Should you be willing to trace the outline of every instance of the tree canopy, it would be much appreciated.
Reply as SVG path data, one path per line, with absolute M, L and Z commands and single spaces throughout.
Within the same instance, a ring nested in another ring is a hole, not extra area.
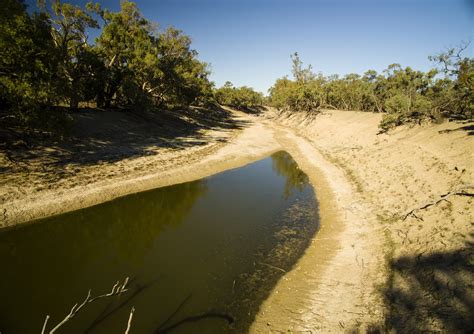
M 213 84 L 209 81 L 209 66 L 197 58 L 198 54 L 191 46 L 191 38 L 173 27 L 161 30 L 143 16 L 135 3 L 127 0 L 121 1 L 120 11 L 113 12 L 92 1 L 83 7 L 56 0 L 50 2 L 39 1 L 40 12 L 28 13 L 22 0 L 3 0 L 0 18 L 0 101 L 1 111 L 25 124 L 34 119 L 40 119 L 44 122 L 56 107 L 67 105 L 73 109 L 85 104 L 105 108 L 113 107 L 135 109 L 179 108 L 194 104 L 201 105 L 213 102 Z M 91 29 L 101 29 L 95 42 L 89 40 L 88 35 Z
M 251 87 L 244 86 L 240 87 L 234 87 L 230 81 L 227 81 L 223 86 L 215 90 L 214 95 L 217 102 L 222 105 L 226 105 L 231 106 L 236 108 L 249 111 L 253 111 L 264 104 L 264 98 L 262 93 L 254 91 Z
M 454 48 L 429 58 L 439 67 L 426 72 L 418 71 L 408 67 L 403 68 L 400 64 L 391 64 L 381 73 L 371 70 L 367 71 L 364 75 L 350 74 L 340 77 L 336 75 L 329 76 L 313 73 L 311 66 L 304 68 L 297 52 L 291 56 L 293 80 L 286 77 L 278 79 L 269 90 L 271 104 L 278 109 L 283 111 L 316 113 L 325 108 L 345 110 L 354 110 L 378 112 L 385 113 L 380 126 L 383 131 L 395 126 L 409 122 L 421 122 L 425 120 L 435 121 L 443 117 L 468 118 L 472 119 L 474 107 L 474 58 L 463 57 L 462 53 L 468 45 L 464 45 L 458 48 Z

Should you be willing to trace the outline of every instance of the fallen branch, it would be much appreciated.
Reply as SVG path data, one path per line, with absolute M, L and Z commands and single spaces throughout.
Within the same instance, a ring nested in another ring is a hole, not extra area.
M 434 201 L 428 203 L 420 207 L 411 210 L 402 216 L 402 220 L 406 220 L 409 216 L 412 216 L 416 218 L 416 219 L 423 220 L 422 218 L 417 216 L 415 212 L 422 210 L 424 210 L 439 203 L 443 201 L 447 201 L 449 203 L 448 198 L 452 196 L 463 196 L 474 197 L 474 193 L 472 193 L 465 191 L 465 189 L 472 188 L 474 187 L 472 186 L 468 186 L 458 191 L 449 192 L 440 196 L 440 198 Z
M 76 303 L 72 308 L 68 315 L 53 328 L 49 332 L 49 334 L 53 334 L 62 326 L 67 322 L 76 316 L 86 305 L 95 301 L 99 299 L 113 296 L 122 294 L 124 292 L 128 291 L 127 286 L 126 288 L 129 278 L 127 277 L 123 283 L 118 282 L 114 285 L 109 293 L 101 295 L 91 298 L 91 290 L 89 290 L 87 295 L 83 302 L 79 305 Z M 48 321 L 51 316 L 47 315 L 41 333 L 44 334 L 46 331 Z M 131 323 L 131 315 L 129 321 Z
M 95 327 L 124 307 L 131 301 L 139 295 L 149 288 L 159 280 L 159 278 L 157 278 L 143 285 L 137 285 L 136 290 L 125 299 L 122 299 L 121 303 L 116 306 L 110 310 L 108 308 L 111 304 L 98 316 L 84 332 L 85 334 L 89 333 L 95 329 Z M 129 280 L 130 283 L 133 279 Z
M 273 266 L 273 265 L 262 262 L 259 262 L 259 264 L 264 265 L 271 268 L 275 269 L 284 273 L 288 272 L 287 271 L 279 267 Z
M 135 308 L 133 307 L 132 307 L 129 317 L 126 330 L 125 333 L 125 334 L 129 334 L 130 328 L 131 328 L 131 324 L 134 312 L 135 312 Z

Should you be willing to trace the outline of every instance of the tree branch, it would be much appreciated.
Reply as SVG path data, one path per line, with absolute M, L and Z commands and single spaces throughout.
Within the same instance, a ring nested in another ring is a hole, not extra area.
M 132 307 L 129 317 L 126 330 L 125 333 L 125 334 L 129 334 L 129 333 L 131 326 L 132 319 L 135 311 L 135 309 L 136 308 Z
M 447 199 L 452 196 L 463 196 L 474 197 L 474 193 L 468 192 L 467 193 L 466 189 L 474 188 L 474 186 L 470 185 L 469 185 L 457 191 L 454 191 L 446 193 L 442 195 L 436 200 L 428 203 L 420 207 L 416 208 L 413 209 L 409 211 L 402 216 L 402 220 L 406 220 L 409 216 L 413 216 L 417 219 L 423 220 L 422 218 L 417 216 L 415 212 L 426 209 L 439 203 L 443 201 L 448 201 Z
M 129 278 L 127 277 L 122 284 L 118 280 L 110 292 L 106 294 L 101 295 L 91 298 L 91 290 L 89 290 L 87 295 L 83 302 L 79 305 L 76 303 L 71 309 L 68 315 L 53 328 L 49 332 L 49 334 L 53 334 L 62 326 L 67 322 L 76 316 L 86 305 L 95 301 L 99 299 L 113 296 L 122 294 L 124 292 L 128 291 L 127 285 Z M 51 316 L 47 315 L 41 333 L 44 334 L 46 331 L 48 321 Z M 133 317 L 134 308 L 132 308 L 133 312 L 132 311 L 129 320 L 129 324 L 130 326 L 132 315 Z M 129 329 L 127 326 L 127 333 Z

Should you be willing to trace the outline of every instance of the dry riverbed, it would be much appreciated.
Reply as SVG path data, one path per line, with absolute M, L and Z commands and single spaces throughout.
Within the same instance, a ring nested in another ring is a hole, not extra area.
M 231 168 L 236 168 L 280 150 L 290 153 L 315 187 L 320 206 L 321 228 L 310 246 L 291 272 L 282 277 L 262 307 L 251 329 L 255 333 L 298 331 L 321 332 L 381 329 L 462 331 L 473 324 L 472 261 L 473 223 L 472 194 L 472 171 L 474 146 L 472 124 L 449 123 L 411 128 L 400 128 L 388 134 L 377 134 L 380 115 L 356 112 L 327 112 L 314 119 L 279 116 L 269 112 L 262 116 L 251 116 L 238 112 L 223 111 L 227 118 L 223 121 L 201 124 L 184 136 L 163 127 L 164 123 L 147 121 L 147 127 L 158 127 L 152 131 L 142 127 L 143 122 L 126 113 L 90 114 L 79 115 L 75 144 L 35 148 L 35 154 L 2 154 L 0 188 L 1 226 L 8 226 L 51 215 L 92 205 L 134 192 L 197 179 Z M 113 129 L 100 128 L 98 117 L 105 117 L 114 124 Z M 189 118 L 178 122 L 196 123 Z

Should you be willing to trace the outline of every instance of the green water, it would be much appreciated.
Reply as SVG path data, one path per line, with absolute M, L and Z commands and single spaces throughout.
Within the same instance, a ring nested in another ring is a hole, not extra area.
M 74 304 L 83 300 L 91 288 L 93 296 L 108 292 L 116 281 L 130 276 L 129 290 L 121 295 L 91 303 L 61 329 L 58 333 L 124 333 L 130 309 L 135 307 L 131 333 L 242 333 L 247 331 L 259 307 L 279 279 L 300 257 L 318 229 L 318 209 L 313 190 L 306 176 L 287 153 L 279 152 L 267 158 L 241 168 L 228 171 L 197 181 L 161 188 L 124 197 L 92 207 L 49 218 L 18 228 L 0 232 L 0 332 L 4 334 L 13 333 L 40 333 L 46 315 L 50 315 L 50 328 L 64 318 Z

